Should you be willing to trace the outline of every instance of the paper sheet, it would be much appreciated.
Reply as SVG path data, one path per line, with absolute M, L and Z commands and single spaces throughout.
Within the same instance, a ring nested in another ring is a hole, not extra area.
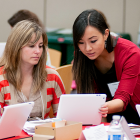
M 114 96 L 119 84 L 119 82 L 115 82 L 107 84 L 111 93 L 112 97 L 114 97 Z
M 84 137 L 85 135 L 86 140 L 107 140 L 108 138 L 108 136 L 105 128 L 103 124 L 93 127 L 88 128 L 84 130 L 83 131 Z

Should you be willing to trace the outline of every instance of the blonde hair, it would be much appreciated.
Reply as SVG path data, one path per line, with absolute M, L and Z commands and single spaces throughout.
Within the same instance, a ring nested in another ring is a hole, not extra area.
M 46 49 L 48 42 L 46 33 L 43 30 L 39 25 L 34 22 L 28 21 L 29 20 L 24 20 L 22 21 L 17 23 L 12 30 L 12 31 L 8 39 L 6 44 L 4 53 L 1 59 L 0 66 L 4 66 L 4 67 L 3 71 L 6 72 L 5 77 L 17 90 L 21 91 L 22 79 L 21 71 L 20 67 L 21 61 L 21 48 L 29 44 L 33 36 L 35 35 L 35 38 L 31 45 L 35 44 L 40 38 L 42 35 L 43 39 L 43 51 L 39 61 L 37 65 L 34 66 L 32 75 L 33 77 L 33 91 L 34 93 L 41 89 L 43 86 L 45 82 L 47 75 L 46 68 L 46 64 L 47 54 Z

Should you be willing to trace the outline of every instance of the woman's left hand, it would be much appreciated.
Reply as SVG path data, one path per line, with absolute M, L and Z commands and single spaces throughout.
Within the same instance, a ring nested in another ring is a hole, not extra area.
M 103 105 L 102 106 L 99 110 L 102 115 L 102 117 L 107 117 L 108 111 L 108 103 L 107 102 Z

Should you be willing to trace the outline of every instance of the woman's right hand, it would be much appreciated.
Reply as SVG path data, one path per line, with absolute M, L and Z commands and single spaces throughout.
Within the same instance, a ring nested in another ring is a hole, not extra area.
M 99 111 L 102 115 L 102 117 L 107 117 L 108 111 L 108 103 L 107 102 L 103 105 L 102 105 L 100 109 L 99 110 Z

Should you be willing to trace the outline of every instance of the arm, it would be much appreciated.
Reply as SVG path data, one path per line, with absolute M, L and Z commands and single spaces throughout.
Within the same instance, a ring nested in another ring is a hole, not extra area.
M 53 115 L 56 116 L 57 114 L 58 107 L 60 96 L 63 94 L 65 94 L 65 91 L 63 83 L 59 75 L 56 75 L 55 80 L 55 86 L 53 94 L 52 106 L 53 110 Z
M 101 107 L 100 111 L 102 114 L 102 115 L 106 117 L 108 113 L 109 114 L 117 112 L 120 112 L 126 109 L 126 107 L 132 98 L 132 97 L 135 93 L 135 96 L 138 97 L 136 94 L 138 94 L 138 93 L 134 91 L 135 87 L 137 86 L 138 78 L 140 71 L 140 65 L 138 60 L 140 59 L 140 52 L 138 48 L 136 47 L 137 48 L 132 47 L 134 48 L 124 50 L 124 48 L 121 50 L 116 50 L 119 52 L 115 54 L 117 55 L 115 56 L 119 56 L 115 58 L 118 60 L 115 61 L 116 65 L 116 71 L 119 72 L 118 80 L 120 80 L 120 82 L 118 88 L 115 93 L 114 99 L 111 101 L 106 102 L 103 106 L 104 107 Z M 127 46 L 128 48 L 130 47 L 128 46 Z M 131 45 L 133 45 L 132 43 Z
M 133 100 L 133 97 L 139 97 L 138 93 L 139 92 L 134 89 L 138 89 L 138 83 L 138 79 L 140 72 L 140 65 L 139 61 L 140 57 L 140 49 L 133 43 L 129 41 L 125 40 L 122 39 L 122 41 L 120 40 L 118 45 L 119 46 L 115 47 L 114 53 L 115 51 L 115 61 L 116 73 L 118 81 L 120 81 L 118 88 L 115 93 L 115 95 L 113 99 L 119 99 L 123 101 L 124 102 L 124 106 L 123 110 L 125 110 L 128 103 L 133 102 L 134 105 L 136 103 L 136 101 L 140 102 L 140 99 L 136 98 L 138 99 Z M 134 109 L 134 106 L 133 107 Z

